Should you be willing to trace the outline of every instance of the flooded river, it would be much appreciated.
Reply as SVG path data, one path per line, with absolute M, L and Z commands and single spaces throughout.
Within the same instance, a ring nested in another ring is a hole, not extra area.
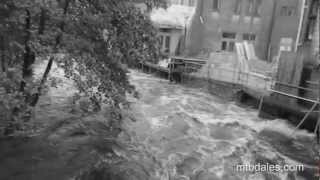
M 152 157 L 154 161 L 152 165 L 157 169 L 153 176 L 157 179 L 176 180 L 280 180 L 310 180 L 315 179 L 315 157 L 312 151 L 313 135 L 301 129 L 291 136 L 294 127 L 284 120 L 267 120 L 259 118 L 257 110 L 240 106 L 235 102 L 225 101 L 208 93 L 205 89 L 196 89 L 170 83 L 166 80 L 132 70 L 130 74 L 130 81 L 137 89 L 140 94 L 140 99 L 129 98 L 137 121 L 126 124 L 128 130 L 135 142 L 141 143 L 142 149 Z M 238 164 L 251 165 L 277 165 L 281 167 L 289 164 L 292 169 L 296 165 L 304 165 L 304 171 L 276 171 L 260 172 L 252 171 L 240 172 L 237 166 Z

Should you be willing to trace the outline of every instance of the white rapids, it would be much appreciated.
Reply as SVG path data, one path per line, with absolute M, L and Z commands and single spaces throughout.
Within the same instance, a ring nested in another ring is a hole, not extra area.
M 143 149 L 154 158 L 154 162 L 158 164 L 158 170 L 153 179 L 174 180 L 313 180 L 316 169 L 314 157 L 311 150 L 314 135 L 303 130 L 298 131 L 293 137 L 290 135 L 294 127 L 285 120 L 267 120 L 257 117 L 257 110 L 239 106 L 234 102 L 225 101 L 208 93 L 205 89 L 196 89 L 170 83 L 168 81 L 135 71 L 130 71 L 130 80 L 140 94 L 140 99 L 128 98 L 132 103 L 132 107 L 136 121 L 127 123 L 126 127 L 131 136 L 144 147 Z M 305 171 L 300 172 L 237 172 L 234 167 L 238 164 L 253 164 L 264 163 L 284 165 L 304 164 Z

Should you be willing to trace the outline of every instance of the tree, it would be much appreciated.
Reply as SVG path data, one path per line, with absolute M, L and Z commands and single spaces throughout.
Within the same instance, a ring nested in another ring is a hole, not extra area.
M 0 34 L 2 34 L 0 46 L 2 70 L 0 84 L 5 90 L 0 101 L 0 107 L 5 113 L 3 120 L 8 135 L 19 129 L 24 130 L 24 123 L 30 119 L 30 110 L 37 105 L 38 100 L 41 95 L 54 61 L 65 70 L 67 77 L 75 80 L 80 95 L 89 97 L 94 107 L 93 112 L 101 109 L 101 103 L 105 103 L 112 109 L 112 113 L 115 120 L 121 120 L 120 108 L 127 104 L 125 94 L 134 92 L 134 87 L 129 83 L 125 64 L 132 66 L 142 60 L 156 61 L 158 57 L 156 31 L 149 19 L 125 0 L 58 0 L 54 1 L 48 0 L 1 0 L 0 5 Z M 36 59 L 49 59 L 40 82 L 35 82 L 32 77 L 32 65 Z M 63 58 L 59 58 L 57 54 L 63 54 Z

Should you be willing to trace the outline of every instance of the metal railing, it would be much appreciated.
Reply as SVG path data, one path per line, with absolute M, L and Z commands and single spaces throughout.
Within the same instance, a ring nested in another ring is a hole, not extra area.
M 212 80 L 221 81 L 234 84 L 241 85 L 245 87 L 251 88 L 259 90 L 267 90 L 271 89 L 271 88 L 274 83 L 274 82 L 271 77 L 256 73 L 252 72 L 244 72 L 242 71 L 229 68 L 213 66 L 214 65 L 210 65 L 209 64 L 207 68 L 202 68 L 198 71 L 193 73 L 193 75 L 198 77 L 212 79 Z

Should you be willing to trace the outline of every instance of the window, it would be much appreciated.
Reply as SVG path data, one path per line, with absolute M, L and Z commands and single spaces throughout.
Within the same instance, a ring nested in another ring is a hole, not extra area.
M 254 4 L 254 0 L 247 0 L 246 13 L 247 16 L 251 16 L 253 13 Z
M 234 51 L 235 43 L 236 42 L 229 42 L 229 46 L 228 51 L 233 52 Z
M 243 40 L 250 41 L 255 41 L 256 37 L 256 35 L 254 34 L 245 33 L 244 35 L 243 33 Z
M 222 35 L 222 39 L 223 39 L 221 43 L 221 50 L 224 51 L 228 51 L 233 52 L 235 47 L 236 33 L 230 32 L 223 32 Z
M 227 49 L 227 42 L 226 41 L 222 41 L 221 48 L 221 50 L 226 51 Z
M 161 28 L 160 31 L 165 33 L 169 33 L 171 30 L 167 28 Z
M 282 51 L 292 51 L 293 39 L 291 38 L 282 38 L 280 39 L 279 50 Z
M 170 36 L 166 36 L 165 41 L 165 49 L 170 49 Z
M 242 0 L 236 0 L 234 12 L 234 14 L 239 15 L 241 14 L 241 12 Z
M 253 15 L 256 16 L 260 16 L 260 11 L 262 0 L 254 0 L 254 4 Z
M 223 31 L 222 36 L 223 38 L 234 39 L 236 38 L 236 33 L 224 32 Z
M 213 7 L 212 5 L 213 11 L 218 11 L 220 8 L 220 0 L 213 0 Z
M 221 45 L 221 49 L 222 51 L 226 51 L 233 52 L 235 47 L 235 41 L 222 41 Z
M 195 6 L 195 0 L 189 0 L 189 6 Z
M 294 7 L 284 6 L 283 6 L 280 11 L 280 15 L 283 16 L 291 16 L 295 15 L 295 13 L 296 9 Z
M 159 37 L 159 41 L 161 48 L 163 44 L 163 36 L 161 34 Z

